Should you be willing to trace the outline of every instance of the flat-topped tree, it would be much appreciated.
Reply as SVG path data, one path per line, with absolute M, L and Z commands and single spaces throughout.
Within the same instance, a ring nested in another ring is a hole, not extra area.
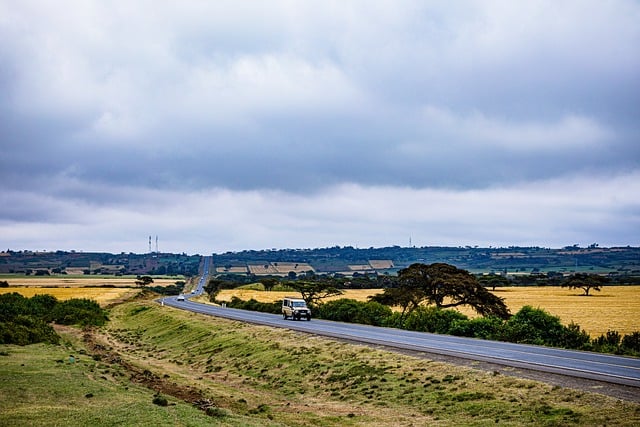
M 494 316 L 505 319 L 509 317 L 510 313 L 503 299 L 494 295 L 479 283 L 476 277 L 466 271 L 445 263 L 436 263 L 428 265 L 416 263 L 398 272 L 397 286 L 393 288 L 387 288 L 383 293 L 371 297 L 372 300 L 388 305 L 398 305 L 403 307 L 404 311 L 410 312 L 422 304 L 434 304 L 439 308 L 448 308 L 467 305 L 483 316 Z
M 577 273 L 572 275 L 563 282 L 561 283 L 561 287 L 566 287 L 570 289 L 582 289 L 584 292 L 584 296 L 589 296 L 590 290 L 600 291 L 603 286 L 611 281 L 608 277 L 595 274 Z

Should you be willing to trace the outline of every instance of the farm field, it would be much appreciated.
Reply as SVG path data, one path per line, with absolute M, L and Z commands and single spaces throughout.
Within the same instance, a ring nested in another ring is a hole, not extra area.
M 44 277 L 14 277 L 4 278 L 0 276 L 0 280 L 6 280 L 10 286 L 6 288 L 0 288 L 0 294 L 15 292 L 29 298 L 35 295 L 49 294 L 60 300 L 65 300 L 73 298 L 85 298 L 95 300 L 99 305 L 104 306 L 119 300 L 135 295 L 140 289 L 135 283 L 135 277 L 122 278 L 118 277 L 66 277 L 62 276 Z M 174 284 L 177 279 L 154 279 L 153 286 L 165 286 Z
M 496 288 L 494 293 L 503 298 L 512 313 L 516 312 L 526 305 L 542 309 L 560 318 L 563 324 L 576 323 L 589 333 L 593 339 L 610 330 L 614 330 L 624 335 L 640 330 L 640 286 L 607 286 L 600 292 L 591 291 L 593 295 L 586 297 L 581 295 L 582 291 L 558 287 L 510 287 Z M 279 290 L 269 292 L 245 289 L 221 290 L 217 298 L 222 301 L 229 301 L 234 296 L 246 300 L 252 298 L 262 302 L 273 302 L 293 293 Z M 344 294 L 330 299 L 349 298 L 366 302 L 368 297 L 381 291 L 374 289 L 346 290 Z M 477 316 L 470 308 L 462 307 L 458 310 L 471 318 Z

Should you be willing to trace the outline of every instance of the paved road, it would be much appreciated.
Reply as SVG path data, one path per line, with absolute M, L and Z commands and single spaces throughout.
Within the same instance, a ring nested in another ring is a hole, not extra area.
M 164 304 L 183 309 L 214 316 L 300 331 L 320 335 L 345 339 L 366 343 L 383 345 L 403 349 L 441 354 L 504 365 L 603 381 L 640 388 L 640 359 L 586 352 L 557 349 L 546 347 L 516 344 L 393 329 L 321 320 L 303 321 L 283 320 L 282 316 L 220 307 L 189 301 L 187 296 L 186 301 L 179 301 L 174 297 L 164 298 Z M 205 257 L 205 271 L 194 295 L 202 293 L 206 283 L 210 262 L 209 257 Z

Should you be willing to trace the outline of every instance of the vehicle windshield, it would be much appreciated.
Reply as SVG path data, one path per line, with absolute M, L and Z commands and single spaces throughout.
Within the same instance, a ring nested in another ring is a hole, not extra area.
M 295 307 L 306 307 L 306 303 L 303 301 L 292 301 L 292 306 Z

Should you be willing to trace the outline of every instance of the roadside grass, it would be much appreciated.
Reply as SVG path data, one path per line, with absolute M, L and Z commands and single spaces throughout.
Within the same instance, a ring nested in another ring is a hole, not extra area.
M 593 295 L 586 297 L 581 295 L 581 290 L 570 290 L 566 288 L 549 286 L 545 287 L 500 287 L 495 290 L 495 295 L 502 297 L 513 314 L 526 305 L 543 309 L 553 315 L 559 316 L 563 324 L 567 325 L 572 321 L 580 325 L 592 338 L 596 338 L 610 330 L 614 330 L 624 335 L 640 330 L 640 286 L 605 286 L 601 292 L 592 292 Z M 216 298 L 220 301 L 229 301 L 234 296 L 244 300 L 255 299 L 261 302 L 274 302 L 293 293 L 289 291 L 265 291 L 261 284 L 257 284 L 234 289 L 220 291 Z M 326 299 L 350 298 L 360 301 L 367 301 L 369 296 L 380 293 L 381 289 L 348 289 L 342 295 Z M 459 307 L 458 310 L 471 318 L 478 316 L 470 307 Z
M 148 426 L 210 426 L 211 418 L 192 406 L 176 399 L 169 398 L 169 406 L 163 407 L 153 404 L 154 394 L 150 389 L 130 383 L 128 373 L 119 366 L 93 360 L 83 349 L 67 341 L 63 346 L 36 344 L 23 347 L 8 345 L 0 345 L 0 425 L 9 426 L 121 426 L 125 425 Z M 244 425 L 240 421 L 222 425 Z M 74 362 L 69 358 L 73 354 Z
M 111 312 L 111 321 L 106 332 L 107 344 L 130 362 L 159 376 L 168 375 L 173 382 L 202 390 L 222 409 L 235 416 L 248 417 L 267 423 L 272 421 L 285 425 L 424 425 L 434 423 L 445 425 L 637 425 L 640 421 L 640 405 L 616 400 L 602 395 L 573 390 L 489 372 L 460 367 L 361 346 L 343 343 L 286 330 L 252 325 L 190 313 L 141 301 L 116 306 Z

